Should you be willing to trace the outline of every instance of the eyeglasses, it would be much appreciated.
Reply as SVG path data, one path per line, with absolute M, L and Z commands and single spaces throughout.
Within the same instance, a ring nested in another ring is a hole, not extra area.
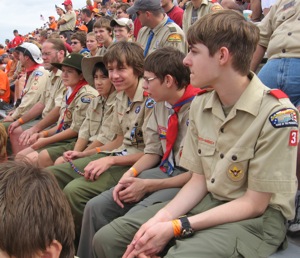
M 152 78 L 143 77 L 144 81 L 148 84 L 149 84 L 149 82 L 155 79 L 157 79 L 157 77 L 150 77 Z
M 79 43 L 80 42 L 75 41 L 71 41 L 71 45 L 75 45 Z
M 122 11 L 118 11 L 117 14 L 122 14 L 124 12 Z

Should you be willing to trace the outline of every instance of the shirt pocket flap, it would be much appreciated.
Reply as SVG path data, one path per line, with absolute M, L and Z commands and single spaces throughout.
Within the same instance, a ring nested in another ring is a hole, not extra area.
M 229 150 L 225 157 L 232 162 L 241 162 L 243 161 L 252 159 L 254 156 L 254 149 L 252 148 L 248 148 L 242 147 L 244 148 L 233 148 Z
M 215 151 L 215 145 L 211 145 L 202 143 L 198 143 L 198 155 L 201 157 L 211 156 L 214 155 Z

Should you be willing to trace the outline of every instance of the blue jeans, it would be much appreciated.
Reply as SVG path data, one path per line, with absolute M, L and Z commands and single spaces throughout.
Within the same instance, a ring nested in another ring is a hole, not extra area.
M 296 107 L 300 105 L 300 58 L 283 58 L 279 59 L 274 59 L 268 60 L 266 64 L 262 68 L 258 74 L 258 76 L 265 85 L 272 89 L 279 89 L 285 92 L 289 97 L 291 101 Z

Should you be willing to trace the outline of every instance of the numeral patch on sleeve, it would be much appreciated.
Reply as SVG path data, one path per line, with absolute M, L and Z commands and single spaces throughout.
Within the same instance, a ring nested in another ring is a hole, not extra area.
M 298 130 L 291 130 L 289 140 L 289 146 L 297 146 L 298 144 Z

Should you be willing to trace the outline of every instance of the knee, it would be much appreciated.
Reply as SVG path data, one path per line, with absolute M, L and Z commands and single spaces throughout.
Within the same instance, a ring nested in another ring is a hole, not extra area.
M 51 159 L 47 150 L 42 150 L 38 155 L 38 161 L 39 167 L 43 168 L 53 165 L 53 161 Z
M 55 165 L 57 165 L 65 163 L 65 161 L 63 157 L 62 156 L 58 158 L 57 158 L 54 164 Z

